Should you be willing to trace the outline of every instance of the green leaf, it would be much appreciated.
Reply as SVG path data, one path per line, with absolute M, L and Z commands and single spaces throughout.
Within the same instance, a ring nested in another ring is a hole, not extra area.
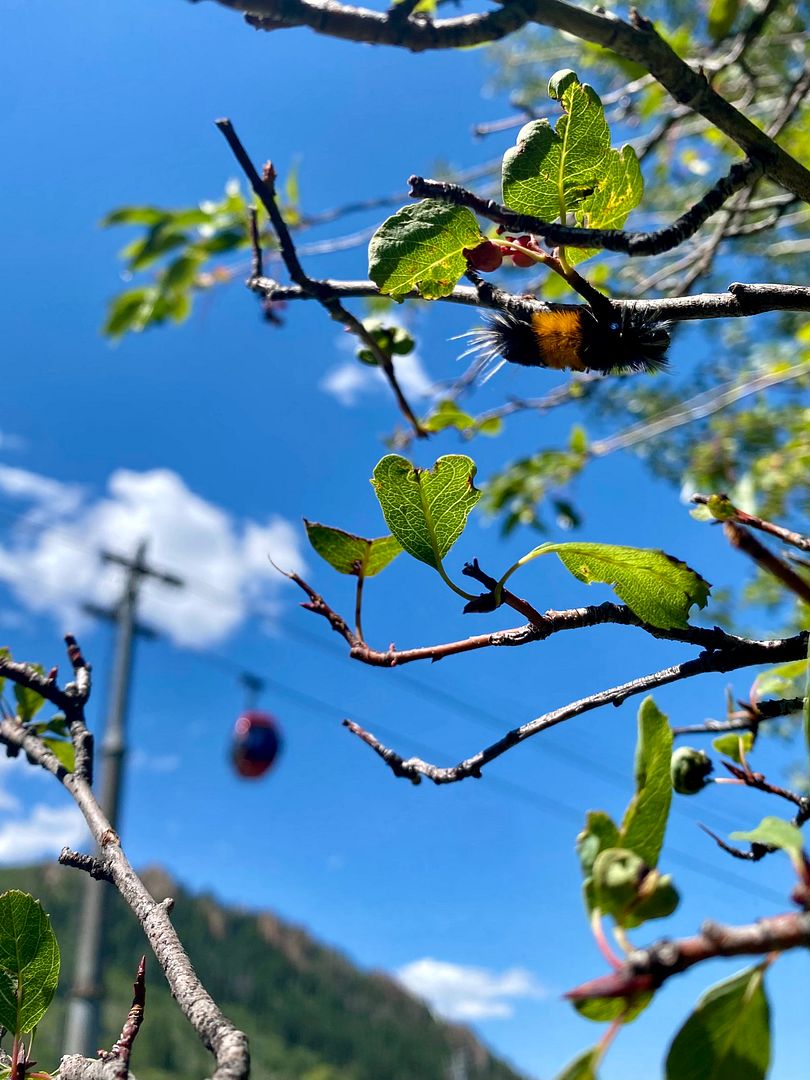
M 592 872 L 596 858 L 602 851 L 621 846 L 618 828 L 609 815 L 602 811 L 589 811 L 586 816 L 585 828 L 576 838 L 576 850 L 583 872 L 583 897 L 589 915 L 596 906 L 596 895 Z
M 648 697 L 641 704 L 638 715 L 638 733 L 635 766 L 636 791 L 627 808 L 620 830 L 621 846 L 633 851 L 651 868 L 656 867 L 663 843 L 672 796 L 671 774 L 670 770 L 673 738 L 667 716 L 658 709 L 652 697 Z
M 703 609 L 708 599 L 711 585 L 684 563 L 661 551 L 595 543 L 573 542 L 569 543 L 546 543 L 535 548 L 515 564 L 502 579 L 501 584 L 517 569 L 532 559 L 548 553 L 556 553 L 563 564 L 577 579 L 587 584 L 599 582 L 611 585 L 620 599 L 644 622 L 665 629 L 681 628 L 688 625 L 688 613 L 693 603 Z
M 599 851 L 620 846 L 619 842 L 620 838 L 619 829 L 609 815 L 603 811 L 587 811 L 585 829 L 576 837 L 576 850 L 584 874 L 590 874 Z
M 52 752 L 63 767 L 69 772 L 75 772 L 75 750 L 72 742 L 61 739 L 43 738 L 43 742 Z
M 391 536 L 369 539 L 332 527 L 303 519 L 308 538 L 312 546 L 319 555 L 340 573 L 362 577 L 374 576 L 387 566 L 402 550 L 400 544 Z
M 601 1047 L 597 1045 L 581 1053 L 572 1061 L 556 1076 L 554 1080 L 597 1080 L 595 1071 L 601 1058 Z
M 26 722 L 31 720 L 45 703 L 45 698 L 34 690 L 14 683 L 14 696 L 16 700 L 18 714 L 21 721 Z M 29 665 L 41 674 L 44 674 L 41 665 Z
M 804 696 L 805 686 L 806 681 L 810 675 L 810 666 L 807 659 L 803 659 L 783 664 L 759 673 L 754 682 L 751 693 L 754 700 L 759 701 L 766 697 L 787 698 Z
M 630 1023 L 638 1017 L 650 1003 L 655 995 L 651 991 L 635 995 L 632 999 L 610 997 L 585 999 L 572 1002 L 576 1011 L 585 1018 L 598 1023 L 612 1022 L 621 1016 L 624 1024 Z
M 764 818 L 756 828 L 748 832 L 738 831 L 731 834 L 731 839 L 738 841 L 745 841 L 767 845 L 786 851 L 795 865 L 800 866 L 803 859 L 803 835 L 799 828 L 784 819 L 770 816 Z
M 129 206 L 116 209 L 104 216 L 99 224 L 104 228 L 116 225 L 132 224 L 151 227 L 166 220 L 167 216 L 167 211 L 151 206 Z
M 169 252 L 187 244 L 189 239 L 186 233 L 174 231 L 163 224 L 159 224 L 149 231 L 146 237 L 128 246 L 125 251 L 129 269 L 135 271 L 144 269 Z
M 503 202 L 514 211 L 535 215 L 546 221 L 565 220 L 566 214 L 576 209 L 583 199 L 593 194 L 598 179 L 605 169 L 610 149 L 610 134 L 600 99 L 594 90 L 567 74 L 557 87 L 562 90 L 561 103 L 566 112 L 553 130 L 546 119 L 534 121 L 524 126 L 518 134 L 516 146 L 507 151 L 503 160 Z
M 204 260 L 204 254 L 196 254 L 192 252 L 178 257 L 169 264 L 161 276 L 160 282 L 162 289 L 184 289 L 190 287 L 193 283 L 201 265 Z
M 666 1080 L 764 1080 L 770 1060 L 770 1024 L 769 1007 L 763 984 L 763 965 L 741 972 L 709 989 L 699 1000 L 695 1009 L 674 1038 L 666 1060 Z
M 481 492 L 472 485 L 477 466 L 466 455 L 448 455 L 439 458 L 432 469 L 418 469 L 400 455 L 387 455 L 375 467 L 372 482 L 388 527 L 404 549 L 414 557 L 441 571 L 442 560 L 463 531 L 469 514 L 480 498 Z
M 10 649 L 6 647 L 0 647 L 0 658 L 10 660 L 12 659 L 12 655 Z M 5 677 L 0 677 L 0 693 L 2 693 L 3 687 L 5 683 Z
M 584 199 L 576 210 L 575 217 L 577 225 L 589 228 L 621 229 L 629 214 L 640 202 L 643 194 L 643 180 L 637 156 L 632 147 L 624 146 L 621 150 L 611 149 L 592 195 Z M 599 248 L 567 248 L 568 260 L 578 263 L 596 253 Z
M 460 409 L 454 400 L 443 400 L 437 404 L 434 410 L 423 422 L 422 426 L 433 432 L 438 432 L 449 428 L 453 428 L 462 432 L 469 431 L 475 427 L 475 418 L 470 414 Z
M 0 1024 L 16 1035 L 32 1031 L 46 1011 L 57 986 L 60 963 L 59 949 L 48 917 L 37 900 L 22 892 L 13 890 L 0 895 L 0 969 L 5 975 L 0 981 Z
M 468 266 L 463 250 L 473 248 L 484 239 L 472 211 L 433 200 L 424 200 L 402 208 L 384 222 L 374 234 L 369 245 L 369 275 L 383 293 L 399 300 L 416 289 L 427 300 L 449 295 Z
M 738 764 L 742 763 L 742 755 L 747 755 L 753 746 L 754 736 L 752 732 L 730 733 L 720 736 L 712 740 L 712 745 L 715 750 Z M 741 753 L 740 743 L 742 743 L 742 754 Z
M 710 36 L 713 42 L 717 43 L 729 34 L 738 16 L 741 5 L 741 0 L 711 0 L 707 14 L 708 28 Z
M 111 302 L 103 329 L 104 334 L 113 338 L 121 336 L 128 331 L 141 332 L 150 321 L 159 293 L 155 287 L 149 286 L 126 291 L 120 294 Z

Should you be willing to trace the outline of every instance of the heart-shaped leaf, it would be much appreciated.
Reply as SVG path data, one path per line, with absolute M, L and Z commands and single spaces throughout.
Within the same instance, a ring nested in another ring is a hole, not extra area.
M 405 550 L 414 557 L 441 571 L 442 560 L 464 529 L 469 514 L 480 498 L 481 492 L 474 487 L 473 481 L 476 471 L 475 463 L 466 455 L 448 455 L 439 458 L 431 470 L 416 468 L 406 459 L 398 455 L 386 455 L 374 469 L 372 482 L 386 522 L 393 535 Z
M 303 519 L 308 538 L 312 546 L 319 555 L 340 573 L 364 578 L 374 576 L 382 570 L 402 551 L 402 547 L 394 537 L 390 536 L 369 539 L 352 534 L 340 529 Z
M 590 86 L 580 83 L 571 72 L 559 97 L 565 113 L 553 130 L 546 119 L 533 121 L 522 128 L 517 137 L 517 145 L 504 154 L 502 179 L 504 203 L 513 210 L 537 216 L 546 221 L 561 220 L 595 192 L 597 179 L 604 173 L 610 151 L 610 135 L 600 98 Z

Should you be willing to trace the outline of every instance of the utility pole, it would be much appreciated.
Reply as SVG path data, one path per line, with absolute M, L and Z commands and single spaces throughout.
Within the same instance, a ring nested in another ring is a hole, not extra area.
M 117 832 L 126 749 L 126 722 L 135 637 L 157 637 L 154 632 L 138 624 L 136 618 L 140 589 L 145 577 L 179 589 L 184 583 L 180 578 L 154 569 L 146 562 L 147 541 L 142 540 L 133 558 L 105 551 L 101 553 L 102 562 L 123 567 L 127 573 L 121 598 L 111 610 L 86 605 L 86 610 L 97 616 L 114 622 L 116 626 L 116 643 L 105 732 L 102 744 L 102 769 L 100 806 L 113 827 Z M 85 891 L 80 920 L 73 985 L 67 1013 L 64 1051 L 94 1058 L 98 1048 L 105 914 L 108 889 L 106 883 L 95 880 L 88 875 L 85 879 Z

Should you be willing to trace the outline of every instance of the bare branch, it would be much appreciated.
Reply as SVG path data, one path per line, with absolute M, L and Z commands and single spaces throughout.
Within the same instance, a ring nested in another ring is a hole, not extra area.
M 763 545 L 746 529 L 732 521 L 727 521 L 723 527 L 725 534 L 732 546 L 744 552 L 765 570 L 779 580 L 801 600 L 806 604 L 810 604 L 810 583 L 798 574 Z
M 810 551 L 810 537 L 804 535 L 741 510 L 733 505 L 725 496 L 720 496 L 724 501 L 724 508 L 732 515 L 731 519 L 742 525 L 762 531 L 777 538 L 783 542 L 804 551 Z M 711 497 L 697 493 L 692 496 L 690 501 L 700 505 L 709 505 Z
M 22 750 L 30 761 L 52 773 L 63 785 L 75 801 L 100 849 L 105 872 L 140 922 L 179 1006 L 206 1047 L 214 1054 L 217 1064 L 212 1080 L 246 1080 L 249 1073 L 249 1053 L 246 1037 L 224 1015 L 202 985 L 170 921 L 168 906 L 155 901 L 133 870 L 109 821 L 102 811 L 87 780 L 79 772 L 69 773 L 43 742 L 15 720 L 1 719 L 0 724 L 0 742 L 8 748 Z M 75 1077 L 84 1080 L 118 1080 L 117 1064 L 91 1062 L 79 1056 L 64 1057 L 59 1071 L 62 1078 Z M 31 669 L 3 659 L 0 673 L 13 681 L 39 689 Z M 97 860 L 92 865 L 79 862 L 69 852 L 65 861 L 92 873 Z M 49 688 L 50 701 L 58 694 L 54 685 Z
M 752 924 L 734 927 L 724 926 L 708 921 L 704 923 L 699 935 L 675 941 L 664 939 L 648 948 L 634 950 L 618 970 L 583 984 L 565 995 L 569 1000 L 580 1001 L 604 997 L 619 998 L 657 989 L 668 979 L 700 963 L 714 958 L 750 955 L 765 955 L 810 946 L 810 912 L 793 912 L 762 919 Z
M 116 1080 L 126 1080 L 129 1075 L 129 1063 L 132 1047 L 143 1021 L 146 999 L 145 974 L 146 956 L 141 956 L 133 986 L 133 1001 L 119 1037 L 109 1052 L 101 1056 L 106 1061 L 114 1061 L 117 1066 Z
M 708 628 L 689 626 L 665 630 L 643 622 L 627 606 L 608 602 L 599 605 L 563 610 L 549 610 L 542 614 L 525 602 L 513 596 L 515 610 L 521 610 L 516 604 L 523 604 L 530 620 L 526 625 L 468 637 L 460 640 L 429 646 L 400 650 L 391 645 L 387 650 L 376 650 L 352 631 L 347 621 L 297 573 L 291 572 L 285 575 L 307 594 L 309 600 L 301 606 L 324 618 L 348 644 L 351 658 L 373 666 L 394 667 L 417 661 L 428 660 L 435 662 L 447 657 L 488 647 L 515 647 L 544 640 L 560 632 L 607 624 L 635 626 L 655 638 L 699 646 L 708 650 L 732 650 L 752 644 L 746 639 L 729 634 L 718 627 Z M 496 582 L 478 569 L 478 579 L 489 588 Z
M 759 702 L 755 708 L 748 706 L 726 720 L 707 720 L 700 724 L 680 726 L 673 728 L 673 736 L 701 734 L 715 734 L 739 731 L 756 731 L 762 722 L 800 712 L 804 703 L 804 698 L 791 698 L 789 699 L 776 699 Z
M 375 750 L 396 775 L 418 781 L 423 775 L 437 784 L 454 783 L 469 777 L 479 777 L 483 767 L 515 746 L 549 728 L 607 704 L 618 706 L 628 698 L 668 684 L 712 672 L 726 672 L 760 664 L 770 664 L 800 659 L 806 655 L 808 633 L 804 632 L 791 638 L 775 641 L 749 641 L 730 648 L 704 652 L 698 657 L 583 698 L 550 712 L 506 733 L 501 739 L 454 766 L 441 767 L 414 757 L 406 759 L 381 743 L 372 735 L 351 721 L 344 721 L 347 727 Z
M 308 277 L 302 267 L 288 227 L 278 207 L 274 189 L 275 172 L 270 162 L 265 166 L 264 175 L 259 175 L 229 120 L 221 118 L 216 123 L 266 210 L 278 238 L 282 258 L 292 279 L 301 289 L 319 302 L 332 317 L 348 329 L 371 351 L 390 386 L 400 409 L 417 437 L 427 437 L 428 433 L 420 424 L 397 380 L 391 356 L 379 347 L 376 341 L 359 320 L 323 287 L 323 283 Z M 254 244 L 254 269 L 257 263 Z M 252 280 L 247 283 L 252 287 Z
M 558 0 L 524 0 L 504 4 L 495 11 L 443 20 L 411 17 L 406 20 L 392 19 L 391 14 L 325 0 L 219 0 L 226 6 L 246 12 L 247 21 L 256 27 L 271 30 L 294 26 L 308 26 L 320 33 L 354 41 L 402 46 L 414 51 L 463 47 L 499 40 L 530 22 L 554 28 L 608 49 L 643 66 L 668 91 L 675 101 L 704 117 L 727 136 L 776 183 L 806 201 L 810 201 L 810 173 L 713 88 L 703 72 L 683 61 L 656 31 L 652 23 L 632 10 L 628 23 L 601 8 L 589 11 Z
M 732 195 L 753 183 L 762 173 L 762 167 L 749 160 L 735 165 L 711 189 L 672 224 L 654 232 L 631 232 L 615 229 L 590 229 L 546 222 L 532 215 L 519 213 L 490 199 L 485 199 L 456 184 L 410 176 L 409 182 L 412 197 L 431 198 L 465 207 L 515 233 L 528 233 L 541 237 L 549 246 L 594 247 L 635 256 L 657 255 L 677 247 L 694 234 Z

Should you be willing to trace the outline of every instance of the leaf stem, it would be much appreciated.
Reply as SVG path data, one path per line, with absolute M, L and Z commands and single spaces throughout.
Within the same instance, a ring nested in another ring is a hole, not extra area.
M 441 559 L 437 559 L 436 568 L 442 579 L 454 592 L 468 601 L 473 601 L 477 599 L 476 595 L 467 592 L 455 584 L 450 578 L 445 570 Z
M 358 573 L 357 578 L 355 605 L 355 631 L 360 643 L 365 641 L 362 628 L 361 614 L 363 593 L 364 577 L 363 573 Z

